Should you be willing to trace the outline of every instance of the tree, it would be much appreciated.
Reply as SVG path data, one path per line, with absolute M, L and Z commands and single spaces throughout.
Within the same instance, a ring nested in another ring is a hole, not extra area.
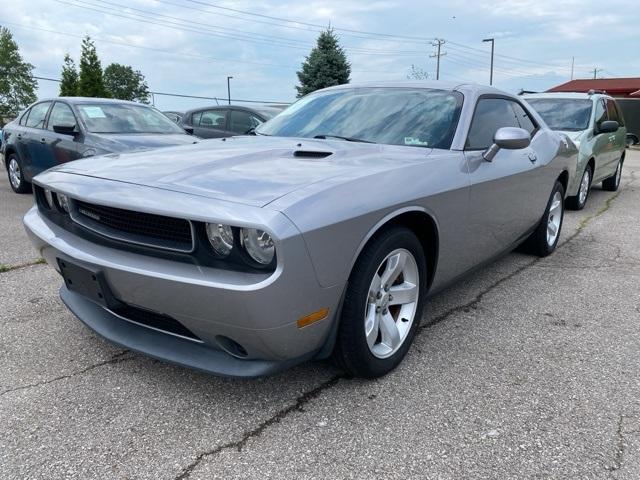
M 322 88 L 348 83 L 350 79 L 351 68 L 350 64 L 342 47 L 340 47 L 338 38 L 334 33 L 333 29 L 329 28 L 321 33 L 317 40 L 317 44 L 306 58 L 301 70 L 296 73 L 300 82 L 300 86 L 296 86 L 299 98 L 309 93 Z
M 104 97 L 106 94 L 103 81 L 103 74 L 101 64 L 96 51 L 94 43 L 88 35 L 82 40 L 82 50 L 80 62 L 80 68 L 77 95 L 87 97 Z
M 134 71 L 132 67 L 115 63 L 113 63 L 105 68 L 103 78 L 106 91 L 110 97 L 119 99 L 149 103 L 149 98 L 150 94 L 148 88 L 144 75 L 138 70 Z
M 59 96 L 74 96 L 78 94 L 78 87 L 79 79 L 75 64 L 73 60 L 67 52 L 64 58 L 64 63 L 62 68 L 61 77 L 60 89 Z
M 20 55 L 18 45 L 13 39 L 11 32 L 6 27 L 0 27 L 0 120 L 4 117 L 12 116 L 37 99 L 35 92 L 37 87 L 37 83 L 32 74 L 34 66 L 24 61 Z
M 429 73 L 424 70 L 423 69 L 412 64 L 410 70 L 409 74 L 407 75 L 407 79 L 420 80 L 427 80 L 429 77 Z

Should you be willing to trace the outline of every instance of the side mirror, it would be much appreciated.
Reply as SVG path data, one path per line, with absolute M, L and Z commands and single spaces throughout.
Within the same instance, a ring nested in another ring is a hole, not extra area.
M 59 134 L 70 135 L 76 135 L 80 132 L 77 131 L 76 125 L 54 125 L 53 128 L 54 132 Z
M 483 153 L 483 157 L 486 161 L 491 162 L 500 149 L 514 150 L 527 148 L 530 144 L 531 138 L 529 132 L 521 128 L 513 127 L 502 127 L 497 130 L 494 136 L 494 143 Z
M 194 131 L 194 128 L 189 126 L 183 126 L 183 128 L 187 134 L 192 135 L 193 135 Z
M 599 128 L 598 129 L 598 133 L 611 133 L 616 132 L 619 128 L 619 123 L 616 121 L 610 120 L 608 120 L 601 123 Z

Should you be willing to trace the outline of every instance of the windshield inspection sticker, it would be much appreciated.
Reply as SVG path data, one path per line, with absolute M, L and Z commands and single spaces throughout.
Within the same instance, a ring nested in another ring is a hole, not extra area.
M 425 141 L 422 141 L 418 138 L 414 137 L 404 137 L 404 144 L 407 145 L 427 146 L 429 142 Z
M 82 109 L 89 118 L 106 118 L 106 116 L 103 111 L 101 107 L 97 106 L 81 106 Z

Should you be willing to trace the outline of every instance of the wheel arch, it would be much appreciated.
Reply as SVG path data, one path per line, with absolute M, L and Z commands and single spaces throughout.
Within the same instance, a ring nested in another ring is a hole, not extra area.
M 15 154 L 17 155 L 17 152 L 15 148 L 11 146 L 7 146 L 5 151 L 4 158 L 4 163 L 6 168 L 8 169 L 8 164 L 10 155 Z
M 567 170 L 563 170 L 557 178 L 557 182 L 558 181 L 562 184 L 565 194 L 565 198 L 568 194 L 568 190 L 569 174 Z
M 439 231 L 438 224 L 433 214 L 422 207 L 415 206 L 413 207 L 406 207 L 388 214 L 384 217 L 371 228 L 360 244 L 352 260 L 350 269 L 352 269 L 362 252 L 371 241 L 378 235 L 392 227 L 399 226 L 403 226 L 408 228 L 414 232 L 420 241 L 424 251 L 427 264 L 427 289 L 431 286 L 437 269 L 439 250 Z

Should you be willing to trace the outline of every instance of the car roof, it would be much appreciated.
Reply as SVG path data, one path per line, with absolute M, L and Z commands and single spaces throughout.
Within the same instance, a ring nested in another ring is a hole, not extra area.
M 405 80 L 401 81 L 376 81 L 352 83 L 329 87 L 323 90 L 332 90 L 352 88 L 409 88 L 432 89 L 451 91 L 459 91 L 463 93 L 473 93 L 477 95 L 489 94 L 502 95 L 515 98 L 516 96 L 494 87 L 470 82 L 456 82 L 436 80 Z
M 142 103 L 129 101 L 125 100 L 106 98 L 94 97 L 54 97 L 50 98 L 46 98 L 40 99 L 37 103 L 48 101 L 52 101 L 61 100 L 66 101 L 72 104 L 94 104 L 99 103 L 103 104 L 107 103 L 114 104 L 127 104 L 139 106 L 151 106 Z
M 609 95 L 601 93 L 592 93 L 592 94 L 581 92 L 540 92 L 542 93 L 524 94 L 522 96 L 525 100 L 529 99 L 546 98 L 571 99 L 582 99 L 605 98 L 611 98 Z

